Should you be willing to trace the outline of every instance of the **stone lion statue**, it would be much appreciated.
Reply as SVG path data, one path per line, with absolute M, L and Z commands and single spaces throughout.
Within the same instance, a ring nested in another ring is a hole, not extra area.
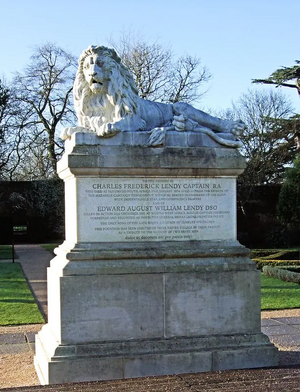
M 143 131 L 149 131 L 149 145 L 153 146 L 162 144 L 166 132 L 171 130 L 180 132 L 185 131 L 204 132 L 220 144 L 231 147 L 241 147 L 239 140 L 229 140 L 218 136 L 219 132 L 237 135 L 245 128 L 244 122 L 238 121 L 234 122 L 220 119 L 194 108 L 188 104 L 180 102 L 169 104 L 154 102 L 140 98 L 132 75 L 122 63 L 115 50 L 102 46 L 91 46 L 80 55 L 79 64 L 74 84 L 73 92 L 75 109 L 78 119 L 78 126 L 65 128 L 60 136 L 64 141 L 76 132 L 90 132 L 95 133 L 100 137 L 110 137 L 119 132 L 128 131 L 134 132 Z

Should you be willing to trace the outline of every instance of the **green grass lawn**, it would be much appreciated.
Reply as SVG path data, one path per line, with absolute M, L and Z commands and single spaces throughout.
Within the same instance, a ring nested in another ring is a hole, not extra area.
M 0 260 L 8 259 L 12 259 L 12 246 L 10 245 L 0 245 Z M 16 259 L 16 254 L 15 257 Z
M 49 251 L 53 253 L 55 252 L 53 252 L 56 247 L 58 247 L 58 244 L 56 243 L 52 244 L 52 243 L 50 244 L 40 244 L 40 246 Z
M 278 279 L 263 275 L 261 275 L 261 310 L 272 310 L 285 309 L 300 308 L 300 285 L 295 283 L 285 282 Z
M 23 274 L 21 267 L 18 263 L 0 263 L 0 325 L 16 325 L 25 324 L 44 323 L 44 320 L 33 297 Z

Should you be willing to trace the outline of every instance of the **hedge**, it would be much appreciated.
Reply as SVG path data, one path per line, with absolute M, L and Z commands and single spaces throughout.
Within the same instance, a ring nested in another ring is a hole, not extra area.
M 263 270 L 262 269 L 263 267 L 268 266 L 276 267 L 287 266 L 299 266 L 300 264 L 299 260 L 273 260 L 255 259 L 251 259 L 255 262 L 257 269 Z
M 251 258 L 254 259 L 275 260 L 298 260 L 299 262 L 300 256 L 300 251 L 297 249 L 286 249 L 282 250 L 274 249 L 259 249 L 255 250 L 251 250 Z
M 261 270 L 265 266 L 281 267 L 282 266 L 300 266 L 299 249 L 286 249 L 282 250 L 274 249 L 258 249 L 256 250 L 252 250 L 250 257 L 256 263 L 256 267 Z
M 270 266 L 264 266 L 262 270 L 264 275 L 269 276 L 280 279 L 280 280 L 288 282 L 292 282 L 295 283 L 300 284 L 300 273 L 288 271 L 288 270 L 281 268 L 274 267 Z

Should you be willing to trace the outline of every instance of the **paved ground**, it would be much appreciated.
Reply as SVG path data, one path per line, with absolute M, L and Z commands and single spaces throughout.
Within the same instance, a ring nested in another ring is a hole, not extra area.
M 40 387 L 37 380 L 31 360 L 34 352 L 34 334 L 41 329 L 41 325 L 6 327 L 0 327 L 0 389 L 16 386 L 27 385 L 32 386 L 23 388 L 14 388 L 13 391 L 69 391 L 73 390 L 80 391 L 164 391 L 188 391 L 192 392 L 201 391 L 286 391 L 300 391 L 300 310 L 278 312 L 262 312 L 262 331 L 269 336 L 271 341 L 280 349 L 280 364 L 278 369 L 264 369 L 203 373 L 187 375 L 145 378 L 131 380 L 107 381 L 95 383 L 86 383 L 58 386 L 52 386 Z M 46 269 L 52 257 L 51 253 L 36 245 L 16 245 L 16 251 L 19 257 L 16 262 L 20 262 L 33 292 L 44 315 L 47 316 L 46 279 Z M 24 366 L 24 381 L 20 382 L 20 376 L 14 380 L 14 372 L 19 371 L 18 366 Z M 13 382 L 4 382 L 9 376 Z M 29 373 L 32 381 L 27 381 Z M 15 357 L 17 362 L 9 360 Z
M 50 264 L 50 260 L 53 258 L 53 254 L 41 247 L 37 245 L 16 245 L 15 248 L 17 254 L 19 258 L 15 260 L 21 263 L 24 272 L 26 276 L 29 283 L 30 287 L 36 298 L 40 309 L 42 313 L 45 318 L 47 317 L 47 268 Z

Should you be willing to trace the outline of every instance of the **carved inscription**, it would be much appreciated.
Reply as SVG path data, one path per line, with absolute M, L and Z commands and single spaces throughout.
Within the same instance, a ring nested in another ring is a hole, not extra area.
M 161 178 L 143 178 L 137 179 L 116 178 L 104 179 L 88 179 L 81 184 L 78 190 L 79 208 L 78 227 L 84 240 L 94 242 L 145 241 L 225 240 L 235 238 L 236 214 L 235 180 L 218 178 L 210 179 L 202 179 L 180 178 L 175 179 Z

